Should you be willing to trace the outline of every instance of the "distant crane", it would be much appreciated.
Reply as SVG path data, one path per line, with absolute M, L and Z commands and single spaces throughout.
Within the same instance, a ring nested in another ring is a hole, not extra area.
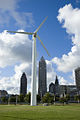
M 12 33 L 18 33 L 23 34 L 34 35 L 32 36 L 33 42 L 32 46 L 33 44 L 32 49 L 32 77 L 31 90 L 31 106 L 36 106 L 36 102 L 37 104 L 36 99 L 36 76 L 37 78 L 36 71 L 36 63 L 37 65 L 36 60 L 36 38 L 38 38 L 40 42 L 47 53 L 49 57 L 50 55 L 47 50 L 43 43 L 40 39 L 40 38 L 37 34 L 37 33 L 45 21 L 46 21 L 47 17 L 46 17 L 40 25 L 35 31 L 36 32 L 22 32 L 10 31 L 6 31 Z

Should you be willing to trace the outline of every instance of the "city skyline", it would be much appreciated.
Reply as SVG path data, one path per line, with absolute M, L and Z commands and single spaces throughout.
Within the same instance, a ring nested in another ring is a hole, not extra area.
M 0 3 L 0 87 L 1 91 L 3 89 L 8 91 L 8 93 L 14 93 L 14 89 L 15 90 L 15 94 L 20 92 L 19 91 L 20 78 L 23 72 L 25 72 L 27 76 L 28 82 L 28 91 L 32 90 L 31 89 L 31 60 L 32 46 L 31 48 L 32 42 L 32 37 L 27 35 L 24 35 L 12 34 L 5 32 L 8 30 L 16 31 L 14 30 L 21 31 L 26 31 L 30 32 L 31 31 L 33 32 L 39 25 L 43 19 L 47 16 L 48 16 L 48 18 L 39 32 L 39 35 L 44 44 L 48 50 L 51 56 L 51 58 L 49 58 L 43 48 L 41 48 L 41 45 L 37 44 L 37 52 L 38 50 L 37 57 L 37 71 L 38 69 L 38 62 L 43 55 L 45 59 L 47 64 L 47 88 L 51 82 L 54 82 L 56 74 L 57 76 L 58 74 L 59 83 L 62 84 L 73 84 L 75 83 L 74 78 L 74 74 L 73 70 L 80 66 L 79 64 L 80 58 L 80 41 L 79 37 L 80 29 L 80 22 L 79 24 L 80 18 L 80 0 L 59 0 L 55 1 L 43 0 L 45 1 L 39 0 L 40 1 L 35 0 L 35 2 L 31 0 L 23 0 L 23 2 L 20 0 L 1 0 Z

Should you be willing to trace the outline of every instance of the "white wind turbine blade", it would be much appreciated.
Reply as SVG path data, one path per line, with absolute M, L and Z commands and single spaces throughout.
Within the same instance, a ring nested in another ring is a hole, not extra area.
M 47 19 L 48 15 L 39 26 L 36 30 L 35 33 L 37 33 L 41 27 Z
M 12 31 L 8 31 L 6 32 L 14 33 L 25 34 L 33 35 L 35 33 L 29 32 L 20 32 Z
M 40 38 L 37 34 L 37 37 L 45 50 L 47 53 L 49 57 L 51 57 L 48 51 L 41 40 L 40 39 Z

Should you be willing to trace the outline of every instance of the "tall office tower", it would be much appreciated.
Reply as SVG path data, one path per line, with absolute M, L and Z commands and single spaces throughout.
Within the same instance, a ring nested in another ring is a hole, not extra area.
M 80 68 L 79 66 L 76 70 L 75 68 L 75 76 L 76 86 L 79 93 L 80 93 Z
M 20 80 L 20 94 L 23 94 L 25 96 L 27 93 L 27 80 L 25 72 L 23 72 L 23 73 Z
M 46 63 L 44 57 L 42 56 L 39 62 L 39 68 L 38 81 L 38 93 L 41 97 L 42 98 L 47 91 L 47 83 L 46 70 Z
M 57 77 L 56 75 L 55 84 L 55 85 L 59 85 L 59 82 Z

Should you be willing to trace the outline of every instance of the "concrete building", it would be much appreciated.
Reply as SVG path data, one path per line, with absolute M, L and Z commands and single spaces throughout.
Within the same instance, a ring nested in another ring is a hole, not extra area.
M 39 66 L 38 77 L 38 93 L 42 98 L 47 91 L 47 80 L 46 73 L 47 75 L 46 67 L 46 63 L 44 57 L 42 56 L 39 62 Z
M 73 96 L 77 94 L 77 90 L 76 85 L 60 85 L 59 89 L 60 91 L 60 95 L 63 94 L 70 94 L 68 95 Z
M 20 94 L 23 94 L 25 96 L 27 93 L 27 80 L 25 72 L 23 72 L 23 73 L 20 80 Z
M 80 68 L 79 66 L 76 70 L 75 68 L 75 79 L 78 92 L 80 95 Z

